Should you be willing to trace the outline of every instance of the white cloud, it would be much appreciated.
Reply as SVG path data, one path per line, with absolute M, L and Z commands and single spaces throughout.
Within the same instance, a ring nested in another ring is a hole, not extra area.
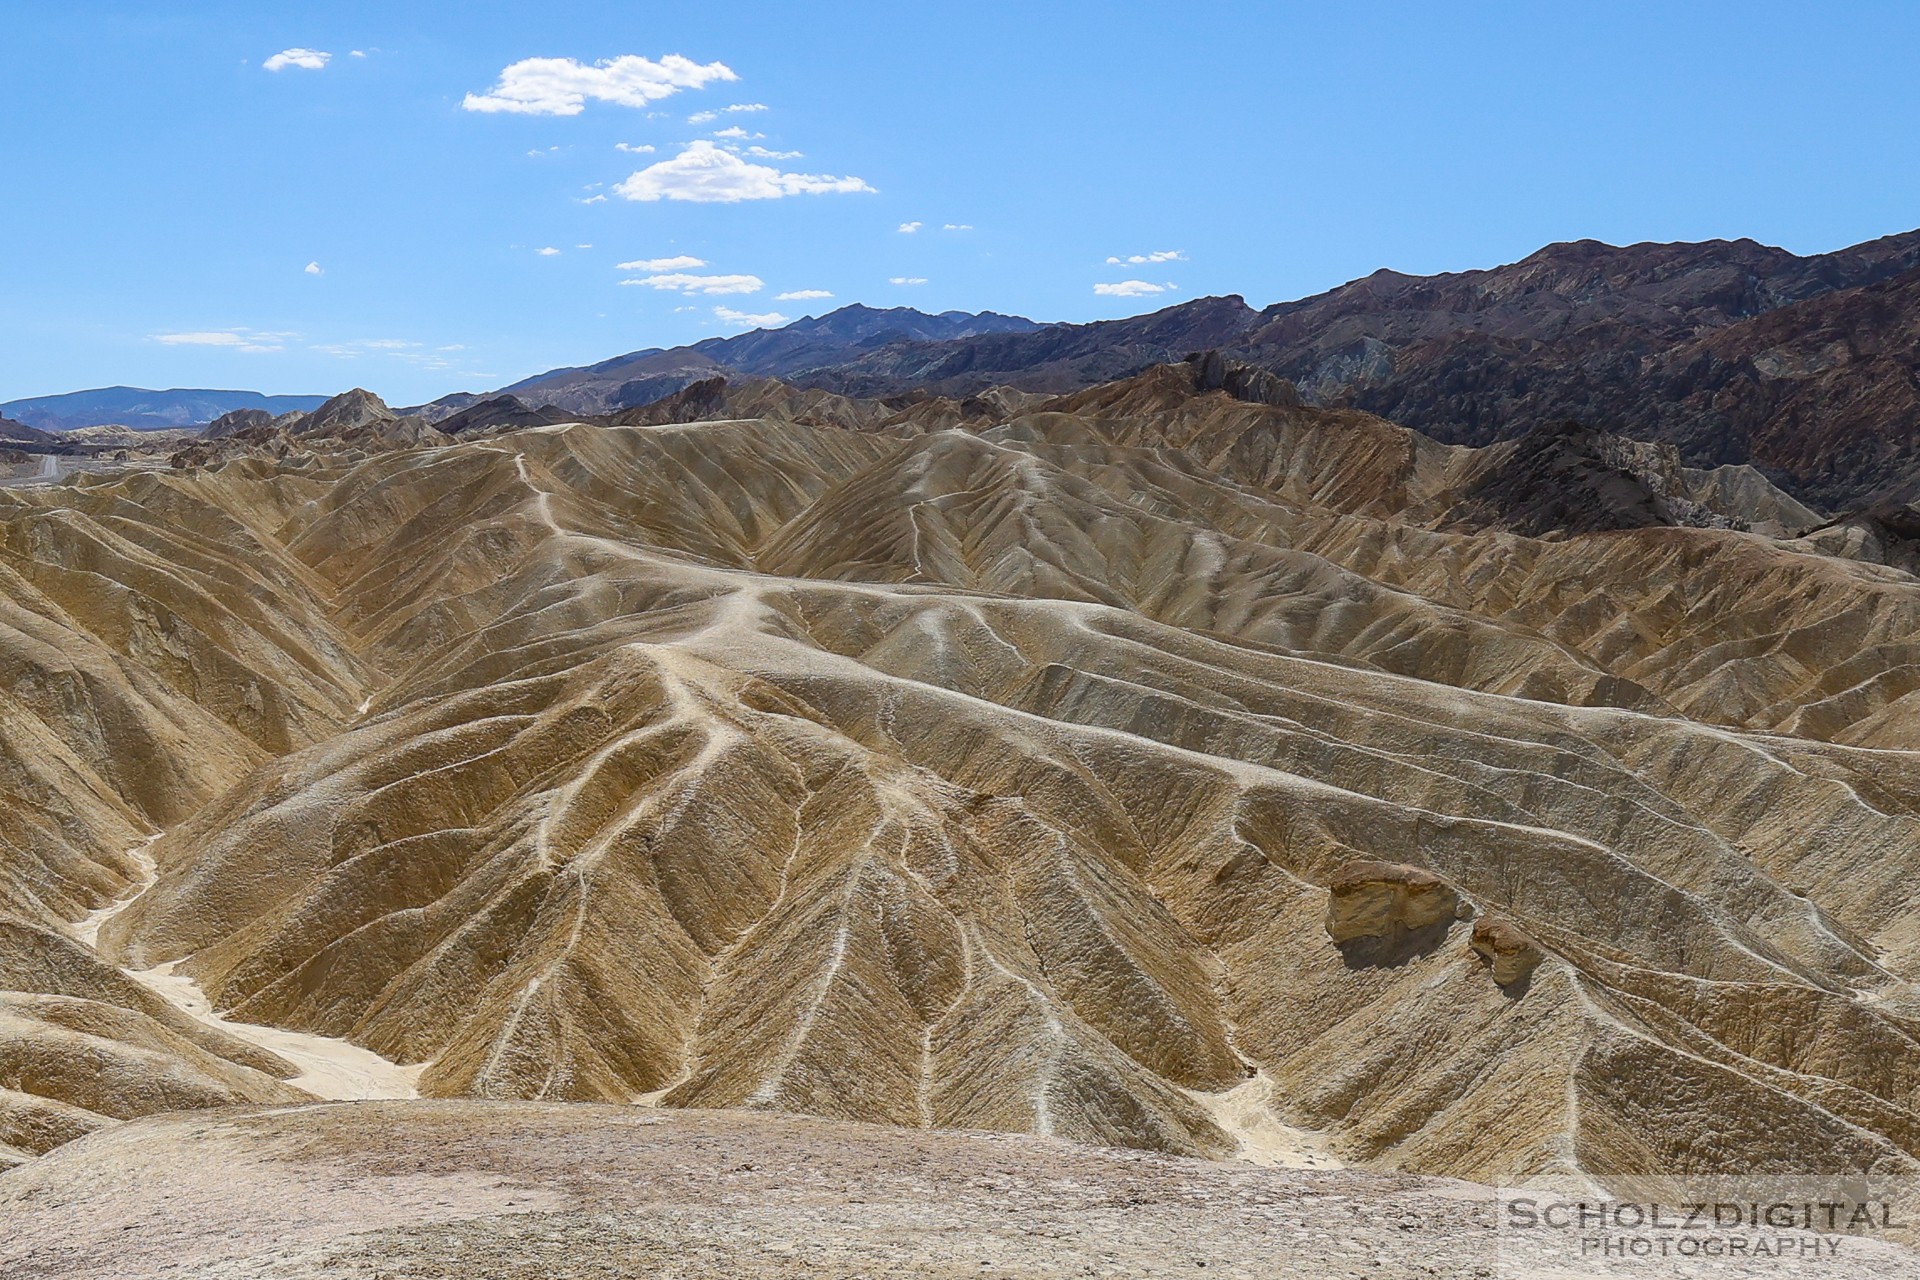
M 575 248 L 578 250 L 591 250 L 594 246 L 589 243 L 584 243 L 582 244 L 576 244 Z
M 768 110 L 767 105 L 760 103 L 743 103 L 741 104 L 732 104 L 726 107 L 725 111 L 729 113 L 760 112 Z
M 311 70 L 323 70 L 333 56 L 328 52 L 299 47 L 287 49 L 268 58 L 262 64 L 264 69 L 271 72 L 277 72 L 289 67 Z
M 717 138 L 725 138 L 743 140 L 750 138 L 757 138 L 765 136 L 760 134 L 749 134 L 744 128 L 733 126 L 728 128 L 716 131 L 711 135 Z
M 244 340 L 239 334 L 223 331 L 216 332 L 187 332 L 155 334 L 151 336 L 152 340 L 169 345 L 236 346 L 242 345 Z
M 588 65 L 571 58 L 527 58 L 509 65 L 486 94 L 467 94 L 462 105 L 468 111 L 570 116 L 580 114 L 589 99 L 630 107 L 641 107 L 687 89 L 698 89 L 713 81 L 733 81 L 739 77 L 720 61 L 700 65 L 676 53 L 656 61 L 632 54 Z
M 1130 255 L 1125 257 L 1111 256 L 1106 259 L 1107 265 L 1133 265 L 1154 264 L 1175 261 L 1187 261 L 1186 251 L 1156 251 L 1151 253 Z
M 1098 283 L 1093 286 L 1093 291 L 1096 295 L 1103 296 L 1130 298 L 1150 295 L 1164 292 L 1174 286 L 1158 284 L 1137 280 L 1130 280 L 1116 283 Z
M 969 231 L 974 229 L 972 224 L 947 223 L 943 225 L 943 230 L 952 232 L 957 231 Z
M 607 202 L 608 197 L 603 194 L 597 194 L 592 196 L 579 199 L 579 203 L 588 205 Z
M 621 142 L 615 144 L 615 150 L 623 152 L 637 154 L 651 154 L 657 149 L 651 144 L 630 144 Z
M 808 289 L 785 292 L 776 295 L 776 301 L 805 301 L 832 298 L 836 295 L 829 291 L 816 289 Z
M 250 353 L 278 352 L 284 349 L 283 340 L 294 335 L 283 333 L 267 333 L 244 329 L 164 333 L 151 335 L 151 340 L 170 346 L 191 346 L 221 348 Z
M 668 272 L 708 266 L 707 261 L 691 256 L 682 255 L 678 256 L 636 260 L 617 264 L 617 269 L 627 271 Z
M 688 117 L 688 123 L 698 125 L 712 122 L 718 118 L 718 112 L 708 110 L 695 113 Z
M 361 50 L 356 49 L 350 51 L 350 57 L 358 59 L 363 59 L 368 56 L 366 52 Z
M 911 221 L 901 223 L 897 229 L 900 234 L 912 234 L 917 232 L 924 224 L 920 221 Z
M 615 188 L 616 193 L 631 201 L 651 202 L 663 199 L 698 202 L 725 203 L 812 194 L 870 192 L 875 190 L 860 178 L 782 172 L 770 166 L 752 164 L 710 142 L 701 140 L 690 143 L 679 155 L 636 172 Z
M 547 257 L 560 255 L 561 250 L 552 246 L 547 246 L 541 248 L 536 251 L 539 256 Z
M 620 281 L 622 285 L 649 287 L 658 290 L 674 290 L 688 295 L 701 294 L 713 295 L 746 294 L 757 292 L 764 287 L 764 280 L 748 274 L 700 275 L 681 272 L 669 272 Z
M 317 261 L 311 261 L 304 267 L 304 273 L 313 276 L 319 276 L 323 274 L 323 269 Z
M 744 154 L 760 159 L 783 160 L 802 158 L 803 153 L 797 150 L 789 151 L 783 151 L 771 150 L 757 145 L 745 148 Z
M 763 328 L 786 324 L 789 318 L 779 312 L 755 313 L 747 313 L 731 309 L 724 306 L 716 306 L 713 314 L 727 324 Z
M 919 277 L 890 277 L 888 282 L 893 285 L 902 286 L 922 285 L 928 283 L 927 278 Z
M 423 342 L 392 338 L 350 340 L 338 343 L 312 344 L 308 349 L 316 353 L 342 359 L 357 359 L 364 356 L 382 356 L 429 370 L 442 371 L 455 368 L 445 355 L 465 350 L 460 344 L 436 347 L 430 350 Z

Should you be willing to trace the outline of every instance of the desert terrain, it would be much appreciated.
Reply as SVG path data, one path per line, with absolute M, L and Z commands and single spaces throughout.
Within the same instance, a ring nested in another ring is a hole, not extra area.
M 43 1241 L 14 1274 L 99 1274 L 100 1222 L 56 1238 L 44 1209 L 119 1186 L 187 1187 L 171 1160 L 267 1161 L 288 1204 L 317 1172 L 251 1145 L 330 1142 L 359 1126 L 455 1126 L 494 1153 L 656 1124 L 716 1142 L 762 1112 L 893 1130 L 768 1128 L 741 1149 L 814 1132 L 906 1151 L 1118 1170 L 1187 1197 L 1269 1195 L 1307 1217 L 1219 1235 L 1221 1262 L 1262 1276 L 1260 1250 L 1365 1184 L 1369 1221 L 1395 1196 L 1470 1233 L 1465 1187 L 1545 1175 L 1920 1172 L 1919 819 L 1920 597 L 1897 521 L 1807 506 L 1747 467 L 1689 468 L 1675 449 L 1563 424 L 1483 447 L 1444 444 L 1354 409 L 1311 407 L 1274 376 L 1208 356 L 1072 393 L 863 400 L 766 381 L 703 384 L 627 414 L 526 426 L 516 410 L 449 434 L 356 391 L 307 414 L 228 424 L 160 468 L 0 490 L 0 1156 L 0 1220 Z M 404 1207 L 336 1254 L 358 1173 L 312 1233 L 220 1244 L 223 1275 L 385 1274 L 374 1259 L 505 1248 L 528 1224 L 491 1205 L 456 1245 Z M 1461 1274 L 1373 1229 L 1313 1247 L 1365 1275 Z M 1104 1247 L 1120 1275 L 1159 1248 L 1149 1214 Z M 1056 1255 L 1009 1243 L 1023 1276 L 1094 1250 L 1097 1214 Z M 972 1202 L 926 1190 L 923 1211 L 959 1230 Z M 598 1213 L 537 1175 L 540 1213 Z M 116 1214 L 178 1213 L 173 1200 L 113 1193 Z M 684 1274 L 761 1274 L 725 1250 Z M 477 1183 L 442 1151 L 417 1176 Z M 664 1249 L 693 1219 L 632 1234 Z

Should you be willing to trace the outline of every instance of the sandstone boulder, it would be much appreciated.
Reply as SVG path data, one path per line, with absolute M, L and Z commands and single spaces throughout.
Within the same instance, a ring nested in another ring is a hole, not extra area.
M 1495 982 L 1505 988 L 1525 981 L 1545 956 L 1536 940 L 1509 920 L 1498 916 L 1489 915 L 1476 922 L 1470 941 L 1470 950 L 1489 965 Z

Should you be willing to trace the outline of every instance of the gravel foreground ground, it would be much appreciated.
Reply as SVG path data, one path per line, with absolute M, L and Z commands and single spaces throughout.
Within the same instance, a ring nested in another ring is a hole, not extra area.
M 147 1277 L 535 1280 L 923 1277 L 1495 1277 L 1512 1280 L 1601 1275 L 1920 1277 L 1920 1256 L 1876 1241 L 1848 1240 L 1844 1261 L 1691 1264 L 1577 1261 L 1558 1240 L 1497 1238 L 1492 1192 L 1474 1184 L 1350 1170 L 1264 1169 L 1089 1147 L 1026 1136 L 900 1130 L 762 1113 L 673 1111 L 571 1104 L 367 1101 L 159 1116 L 101 1132 L 0 1177 L 0 1275 L 10 1280 L 142 1280 Z

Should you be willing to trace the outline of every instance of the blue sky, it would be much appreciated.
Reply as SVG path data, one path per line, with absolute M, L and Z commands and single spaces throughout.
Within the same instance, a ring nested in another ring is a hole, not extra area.
M 1497 265 L 1557 239 L 1628 241 L 1747 236 L 1809 253 L 1920 226 L 1920 7 L 1911 4 L 1073 3 L 392 3 L 1 3 L 7 69 L 0 79 L 0 400 L 115 383 L 321 393 L 364 384 L 398 404 L 500 385 L 542 369 L 713 336 L 854 302 L 1008 312 L 1071 321 L 1126 315 L 1204 294 L 1240 293 L 1257 305 L 1316 292 L 1384 266 L 1419 273 Z

